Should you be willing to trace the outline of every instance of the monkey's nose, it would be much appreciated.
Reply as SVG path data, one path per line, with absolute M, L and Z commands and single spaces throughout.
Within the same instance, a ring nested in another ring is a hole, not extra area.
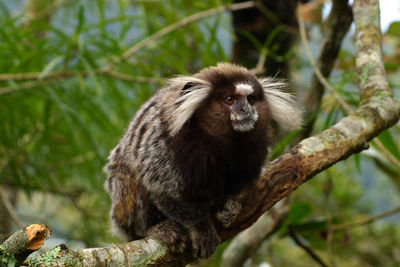
M 250 108 L 248 104 L 245 104 L 240 107 L 240 111 L 244 113 L 248 113 L 250 110 Z

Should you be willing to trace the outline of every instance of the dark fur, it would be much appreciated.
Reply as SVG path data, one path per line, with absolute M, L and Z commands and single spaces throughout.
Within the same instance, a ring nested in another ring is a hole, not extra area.
M 228 199 L 236 194 L 258 177 L 271 144 L 272 121 L 269 103 L 264 89 L 258 80 L 245 69 L 229 64 L 223 64 L 216 67 L 206 69 L 192 77 L 174 79 L 169 86 L 161 90 L 146 103 L 137 113 L 119 144 L 112 152 L 105 170 L 109 174 L 105 186 L 112 199 L 111 219 L 115 230 L 123 234 L 130 241 L 149 235 L 153 235 L 165 242 L 174 250 L 180 252 L 184 250 L 185 236 L 191 240 L 194 256 L 207 257 L 213 253 L 220 240 L 211 222 L 212 213 L 217 212 L 217 217 L 226 226 L 232 221 L 238 212 L 239 205 L 232 204 Z M 223 102 L 225 96 L 233 94 L 237 83 L 245 83 L 252 86 L 256 100 L 255 107 L 259 116 L 253 130 L 245 132 L 235 131 L 231 125 L 230 111 Z M 188 94 L 197 93 L 193 90 L 204 90 L 209 93 L 193 110 L 190 116 L 176 133 L 171 134 L 171 125 L 178 114 L 172 115 L 187 99 L 181 98 Z

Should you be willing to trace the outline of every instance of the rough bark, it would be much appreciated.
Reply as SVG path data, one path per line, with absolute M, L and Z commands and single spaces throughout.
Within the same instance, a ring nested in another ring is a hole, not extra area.
M 360 104 L 371 104 L 383 98 L 392 97 L 392 93 L 385 76 L 384 63 L 382 59 L 382 38 L 380 28 L 380 23 L 379 0 L 359 0 L 354 2 L 353 8 L 354 20 L 356 27 L 356 40 L 355 42 L 357 51 L 356 64 L 357 71 L 360 77 L 359 81 L 360 99 Z

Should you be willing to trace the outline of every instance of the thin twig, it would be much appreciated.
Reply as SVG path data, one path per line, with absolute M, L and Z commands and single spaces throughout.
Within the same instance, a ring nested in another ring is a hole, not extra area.
M 41 73 L 37 72 L 27 73 L 5 74 L 0 74 L 0 80 L 17 80 L 36 79 L 40 79 L 38 80 L 30 81 L 12 86 L 9 86 L 0 88 L 0 95 L 4 95 L 31 88 L 41 86 L 46 86 L 54 83 L 64 79 L 71 78 L 75 77 L 79 75 L 84 76 L 88 76 L 89 72 L 85 71 L 78 71 L 76 72 L 56 72 L 50 73 L 42 78 L 40 77 Z M 162 82 L 162 79 L 152 77 L 132 76 L 125 74 L 116 72 L 109 70 L 95 70 L 94 73 L 99 75 L 108 76 L 120 80 L 128 82 L 151 83 L 157 84 Z
M 56 79 L 55 79 L 44 81 L 38 80 L 25 82 L 23 83 L 12 86 L 9 86 L 0 88 L 0 95 L 5 95 L 10 94 L 23 90 L 29 89 L 35 87 L 42 86 L 46 86 L 53 83 L 58 82 L 60 78 Z
M 302 16 L 301 9 L 299 8 L 297 12 L 301 40 L 303 44 L 306 55 L 315 74 L 328 91 L 331 93 L 338 102 L 342 108 L 347 114 L 351 114 L 353 111 L 351 107 L 344 101 L 336 91 L 329 83 L 322 74 L 318 67 L 317 66 L 313 58 L 306 35 L 303 17 Z
M 108 70 L 112 68 L 114 64 L 117 64 L 129 58 L 137 52 L 143 48 L 154 42 L 158 39 L 193 22 L 197 21 L 203 18 L 218 14 L 227 11 L 232 11 L 246 9 L 253 7 L 257 4 L 253 1 L 244 2 L 228 5 L 218 7 L 199 12 L 184 18 L 166 27 L 165 27 L 144 39 L 140 41 L 127 50 L 119 57 L 115 59 L 106 66 L 105 69 Z
M 377 220 L 388 216 L 393 215 L 400 212 L 400 206 L 398 207 L 393 209 L 374 216 L 368 218 L 364 220 L 360 221 L 351 222 L 338 225 L 333 225 L 332 228 L 333 231 L 342 231 L 351 228 L 361 226 L 372 223 Z
M 1 201 L 2 201 L 4 206 L 7 210 L 10 216 L 17 226 L 21 228 L 25 226 L 24 225 L 22 221 L 17 214 L 5 191 L 1 186 L 0 189 L 0 195 Z
M 43 79 L 49 79 L 54 77 L 63 76 L 68 74 L 68 72 L 63 71 L 61 72 L 55 72 L 49 73 L 42 77 L 39 76 L 41 76 L 41 72 L 37 72 L 17 73 L 6 73 L 0 74 L 0 81 L 7 81 L 11 80 L 15 81 L 26 80 L 35 80 L 40 78 Z
M 0 74 L 0 81 L 7 81 L 11 80 L 15 81 L 30 80 L 42 80 L 58 78 L 67 78 L 74 77 L 79 75 L 84 76 L 88 76 L 88 71 L 58 71 L 56 72 L 49 73 L 44 76 L 43 77 L 41 72 L 14 73 L 8 73 Z M 138 82 L 142 82 L 157 83 L 161 81 L 161 79 L 150 77 L 135 76 L 131 76 L 127 74 L 120 73 L 113 71 L 97 70 L 92 71 L 97 74 L 113 77 L 122 80 L 131 82 L 133 81 Z
M 310 246 L 306 244 L 300 239 L 295 231 L 292 226 L 289 225 L 288 228 L 290 237 L 293 239 L 296 244 L 300 247 L 313 259 L 321 266 L 326 267 L 328 266 L 313 250 Z

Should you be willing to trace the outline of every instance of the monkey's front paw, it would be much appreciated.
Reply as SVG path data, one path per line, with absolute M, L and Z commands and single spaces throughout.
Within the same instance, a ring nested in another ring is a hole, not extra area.
M 233 199 L 228 199 L 230 200 L 227 200 L 222 210 L 218 211 L 215 216 L 222 223 L 224 227 L 229 227 L 235 219 L 240 212 L 241 210 L 241 204 Z
M 216 248 L 219 244 L 221 241 L 216 231 L 213 226 L 210 225 L 202 229 L 198 229 L 191 232 L 190 235 L 192 243 L 193 253 L 194 257 L 206 258 L 210 257 L 214 252 Z

